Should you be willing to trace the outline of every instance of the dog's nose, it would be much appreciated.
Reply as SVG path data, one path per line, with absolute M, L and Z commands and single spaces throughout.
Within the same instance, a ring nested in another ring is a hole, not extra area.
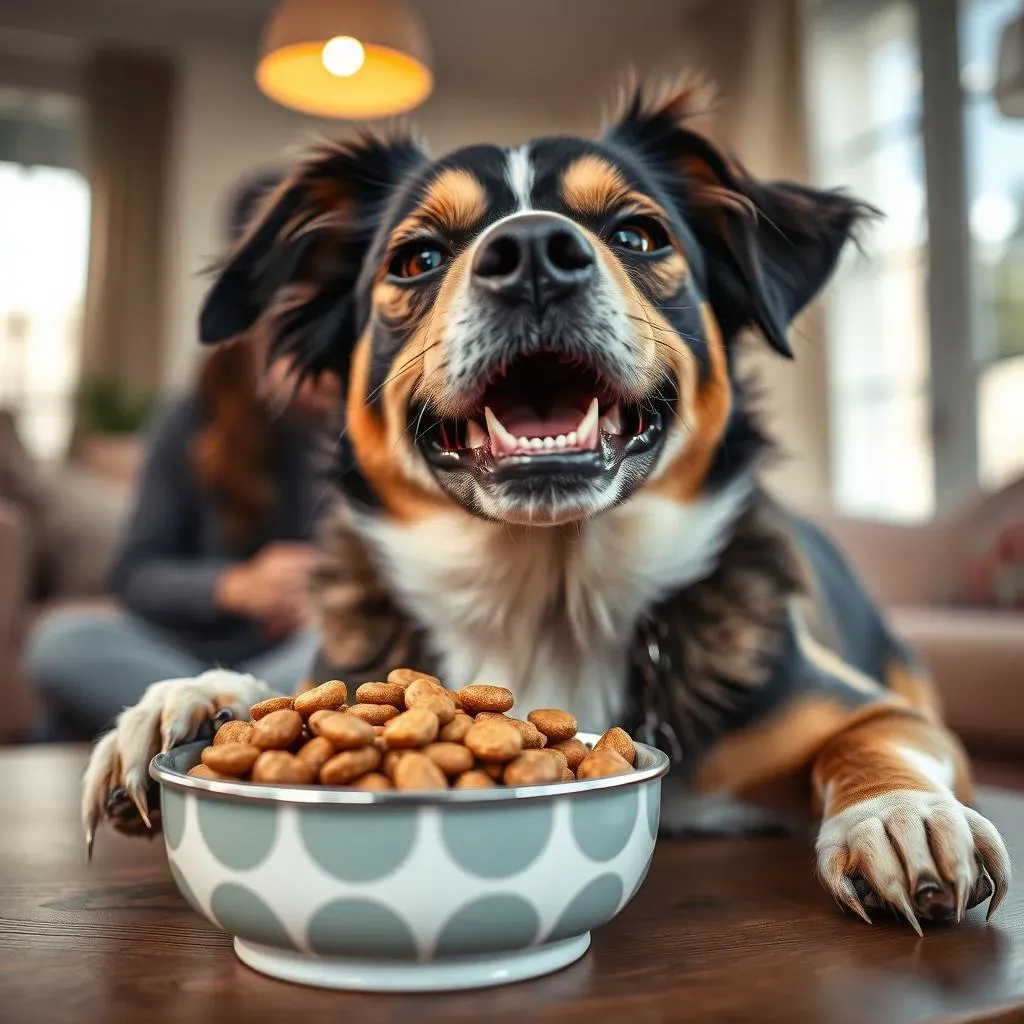
M 581 230 L 565 218 L 544 212 L 518 215 L 492 229 L 475 253 L 471 270 L 473 279 L 477 286 L 510 303 L 534 302 L 542 308 L 553 300 L 566 298 L 584 287 L 593 275 L 595 263 L 594 250 Z

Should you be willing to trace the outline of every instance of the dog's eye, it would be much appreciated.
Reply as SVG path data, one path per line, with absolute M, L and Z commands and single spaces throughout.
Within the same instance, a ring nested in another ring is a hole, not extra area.
M 399 278 L 408 279 L 420 277 L 440 268 L 447 259 L 447 252 L 439 245 L 424 242 L 413 245 L 398 253 L 392 261 L 389 267 L 389 274 Z
M 612 246 L 636 253 L 644 253 L 653 252 L 666 247 L 669 243 L 667 232 L 660 224 L 652 219 L 645 218 L 630 221 L 619 225 L 610 235 L 609 242 Z

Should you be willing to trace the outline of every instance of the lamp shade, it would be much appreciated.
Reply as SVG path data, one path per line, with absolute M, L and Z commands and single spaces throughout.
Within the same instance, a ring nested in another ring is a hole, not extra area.
M 1008 22 L 1002 33 L 999 50 L 996 81 L 994 92 L 997 107 L 1004 116 L 1012 118 L 1024 118 L 1024 14 Z
M 433 90 L 429 45 L 424 29 L 406 5 L 398 0 L 284 0 L 270 18 L 264 33 L 255 81 L 266 96 L 282 105 L 312 116 L 357 120 L 381 118 L 406 112 L 420 105 Z

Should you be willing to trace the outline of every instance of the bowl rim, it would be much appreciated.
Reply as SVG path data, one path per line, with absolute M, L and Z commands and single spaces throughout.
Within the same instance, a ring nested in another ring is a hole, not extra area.
M 199 750 L 209 745 L 209 740 L 199 740 L 155 755 L 150 762 L 149 775 L 162 786 L 206 796 L 244 802 L 303 805 L 390 806 L 423 806 L 484 805 L 525 800 L 548 800 L 564 796 L 579 795 L 643 784 L 663 777 L 670 770 L 670 759 L 659 749 L 634 740 L 635 748 L 651 759 L 650 766 L 625 774 L 590 780 L 553 783 L 541 785 L 484 789 L 404 791 L 369 791 L 309 785 L 273 785 L 205 779 L 189 775 L 173 767 L 170 759 L 191 748 Z M 585 743 L 594 744 L 602 734 L 578 733 L 577 737 Z

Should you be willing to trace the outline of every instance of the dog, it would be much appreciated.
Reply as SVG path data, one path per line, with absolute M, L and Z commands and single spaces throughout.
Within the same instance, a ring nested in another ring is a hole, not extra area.
M 323 654 L 313 679 L 371 680 L 404 663 L 435 673 L 454 689 L 477 680 L 509 686 L 524 707 L 567 706 L 588 731 L 619 724 L 672 754 L 674 784 L 706 800 L 722 796 L 783 811 L 796 806 L 817 825 L 816 868 L 828 894 L 867 921 L 872 908 L 893 910 L 921 934 L 920 920 L 955 919 L 990 897 L 989 916 L 1006 894 L 1011 864 L 997 829 L 973 808 L 969 766 L 922 667 L 891 629 L 841 554 L 820 531 L 777 505 L 757 483 L 770 448 L 736 363 L 741 337 L 751 331 L 789 358 L 788 326 L 830 278 L 842 250 L 874 211 L 843 193 L 756 179 L 694 128 L 699 93 L 684 86 L 659 96 L 637 88 L 600 139 L 544 138 L 510 150 L 481 144 L 432 160 L 412 138 L 368 136 L 316 148 L 269 199 L 245 236 L 222 265 L 201 312 L 200 339 L 211 344 L 259 335 L 273 357 L 289 357 L 306 374 L 334 371 L 346 384 L 345 427 L 333 481 L 340 506 L 326 526 L 312 588 L 323 626 Z M 138 813 L 113 815 L 128 831 L 147 824 L 146 770 L 153 753 L 190 739 L 219 708 L 238 714 L 270 693 L 258 679 L 218 670 L 195 679 L 157 682 L 95 747 L 83 781 L 83 821 L 89 844 L 114 788 L 129 795 Z

